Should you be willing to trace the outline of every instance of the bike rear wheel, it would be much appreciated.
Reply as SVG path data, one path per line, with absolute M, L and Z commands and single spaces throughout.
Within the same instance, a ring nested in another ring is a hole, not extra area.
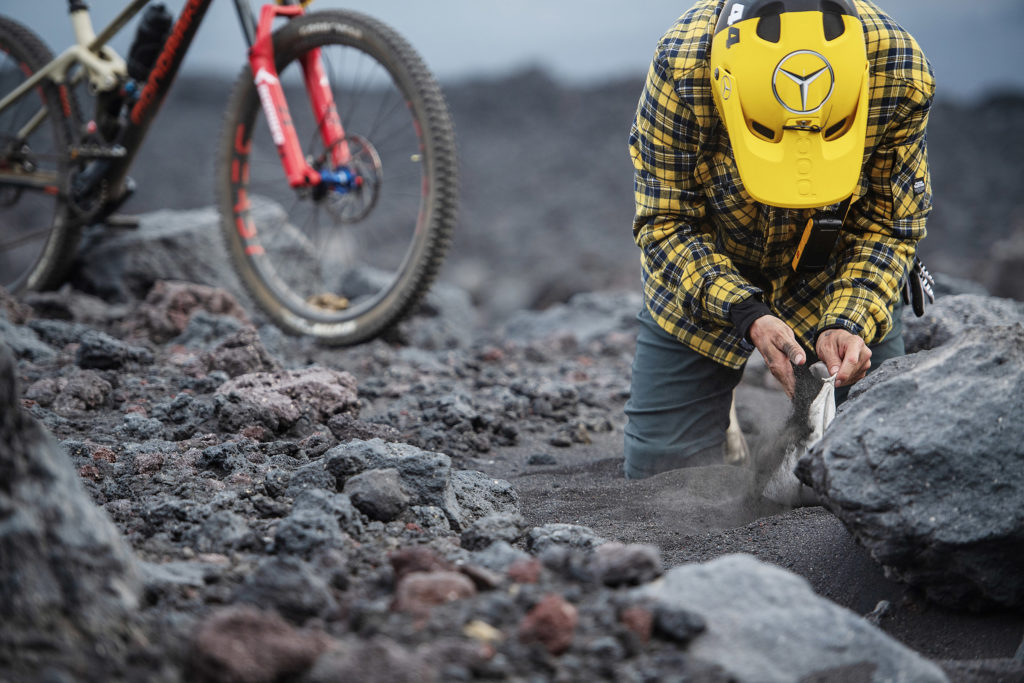
M 351 169 L 365 181 L 348 193 L 289 187 L 248 67 L 239 78 L 229 104 L 218 175 L 222 229 L 230 255 L 248 291 L 275 323 L 289 332 L 313 336 L 330 344 L 354 344 L 372 339 L 400 320 L 427 291 L 442 262 L 456 217 L 457 185 L 456 155 L 453 128 L 441 91 L 420 58 L 400 35 L 374 19 L 348 11 L 327 11 L 296 18 L 274 35 L 274 58 L 304 153 L 314 168 L 329 171 L 333 144 L 347 144 L 352 154 Z M 320 135 L 303 85 L 300 57 L 318 48 L 346 137 L 326 146 Z
M 34 91 L 27 93 L 0 113 L 0 284 L 13 294 L 32 289 L 47 289 L 61 283 L 76 249 L 79 237 L 79 227 L 69 220 L 64 199 L 67 183 L 68 166 L 67 155 L 71 137 L 72 95 L 65 89 L 45 79 Z M 0 17 L 0 100 L 53 59 L 50 51 L 30 30 L 5 17 Z

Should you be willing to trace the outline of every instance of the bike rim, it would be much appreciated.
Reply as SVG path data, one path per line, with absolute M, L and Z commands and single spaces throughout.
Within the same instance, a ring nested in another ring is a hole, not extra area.
M 56 221 L 60 220 L 59 186 L 61 155 L 60 143 L 55 128 L 57 119 L 52 115 L 45 115 L 46 99 L 42 90 L 38 88 L 35 93 L 27 94 L 0 113 L 0 285 L 11 291 L 19 291 L 27 286 L 29 277 L 46 252 Z M 32 73 L 29 66 L 10 53 L 0 50 L 0 92 L 10 92 L 27 79 Z
M 398 296 L 424 245 L 429 203 L 429 160 L 418 115 L 395 76 L 372 56 L 353 46 L 327 45 L 320 47 L 321 57 L 346 134 L 344 141 L 364 168 L 379 164 L 379 173 L 367 173 L 371 184 L 358 193 L 317 195 L 307 188 L 299 191 L 289 188 L 261 109 L 249 125 L 249 146 L 244 152 L 236 148 L 233 171 L 236 228 L 243 234 L 258 237 L 246 240 L 247 257 L 262 284 L 305 326 L 332 325 L 356 320 L 380 308 L 387 299 Z M 318 132 L 301 79 L 301 69 L 296 58 L 279 70 L 303 150 L 314 162 L 331 157 Z

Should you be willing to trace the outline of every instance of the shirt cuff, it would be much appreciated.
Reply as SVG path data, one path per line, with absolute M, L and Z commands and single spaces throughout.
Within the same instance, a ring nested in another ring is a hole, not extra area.
M 729 315 L 737 334 L 748 341 L 751 341 L 749 337 L 749 330 L 753 323 L 759 318 L 765 315 L 772 315 L 771 309 L 764 303 L 755 297 L 751 297 L 731 305 Z

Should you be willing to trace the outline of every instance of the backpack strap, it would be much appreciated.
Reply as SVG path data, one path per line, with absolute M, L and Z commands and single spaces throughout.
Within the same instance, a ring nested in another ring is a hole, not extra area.
M 827 266 L 850 208 L 852 197 L 848 197 L 834 207 L 819 210 L 807 221 L 791 265 L 794 271 L 802 273 L 819 272 Z

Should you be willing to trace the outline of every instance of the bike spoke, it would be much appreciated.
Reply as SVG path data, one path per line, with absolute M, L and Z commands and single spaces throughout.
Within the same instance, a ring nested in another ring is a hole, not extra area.
M 451 149 L 450 123 L 423 105 L 438 94 L 419 61 L 407 58 L 408 49 L 391 50 L 394 39 L 371 39 L 378 27 L 338 11 L 339 21 L 352 21 L 359 33 L 342 37 L 325 31 L 317 48 L 344 134 L 344 140 L 323 139 L 324 114 L 311 108 L 300 61 L 310 46 L 308 35 L 329 23 L 305 24 L 309 30 L 301 42 L 282 32 L 279 69 L 302 152 L 317 171 L 350 172 L 358 179 L 351 186 L 326 184 L 295 190 L 285 183 L 280 161 L 255 92 L 246 89 L 235 120 L 249 129 L 252 114 L 258 118 L 247 142 L 245 156 L 233 160 L 246 165 L 248 173 L 232 185 L 233 207 L 243 189 L 254 206 L 249 215 L 255 235 L 245 240 L 241 262 L 258 280 L 254 293 L 276 321 L 301 332 L 338 340 L 367 339 L 402 314 L 434 274 L 450 229 L 451 205 L 437 189 L 454 183 L 454 169 L 449 162 L 427 167 L 422 136 L 430 137 L 430 149 Z M 333 150 L 336 144 L 347 144 L 350 160 L 341 168 L 335 167 Z M 233 220 L 224 225 L 230 240 L 239 238 Z
M 2 242 L 0 242 L 0 252 L 10 250 L 24 246 L 38 240 L 46 237 L 51 229 L 47 226 Z

